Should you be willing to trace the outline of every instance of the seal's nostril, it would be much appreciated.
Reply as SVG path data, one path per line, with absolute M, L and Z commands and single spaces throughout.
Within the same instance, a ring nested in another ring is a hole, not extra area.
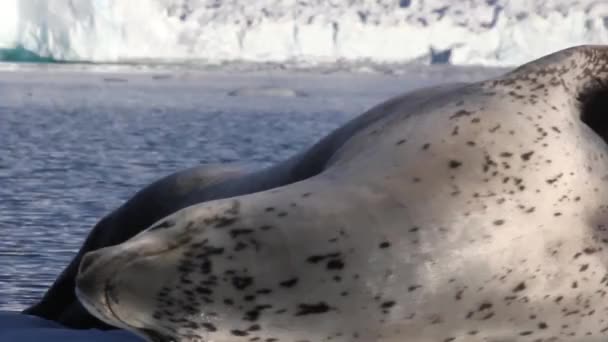
M 84 274 L 87 270 L 93 263 L 95 259 L 95 256 L 91 254 L 93 253 L 88 253 L 86 254 L 85 254 L 80 264 L 79 271 L 80 274 Z

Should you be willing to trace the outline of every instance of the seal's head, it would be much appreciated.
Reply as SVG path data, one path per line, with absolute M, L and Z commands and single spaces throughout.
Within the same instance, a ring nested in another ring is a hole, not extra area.
M 343 268 L 343 254 L 336 243 L 330 254 L 314 254 L 320 239 L 327 240 L 325 225 L 336 226 L 331 219 L 318 214 L 313 206 L 322 204 L 309 199 L 315 187 L 307 184 L 307 192 L 270 191 L 210 202 L 185 208 L 166 218 L 124 243 L 88 253 L 82 261 L 77 279 L 77 296 L 93 315 L 113 325 L 130 330 L 153 341 L 206 341 L 229 342 L 243 340 L 275 341 L 288 339 L 315 340 L 327 335 L 327 329 L 313 329 L 325 325 L 345 331 L 351 330 L 348 326 L 359 321 L 352 316 L 356 311 L 340 312 L 339 292 L 347 288 L 354 292 L 353 279 L 328 278 Z M 288 208 L 277 209 L 288 202 Z M 339 214 L 341 206 L 333 206 Z M 334 298 L 330 307 L 328 298 Z M 329 321 L 325 314 L 331 314 Z
M 238 201 L 221 201 L 216 205 L 210 205 L 195 211 L 183 210 L 164 219 L 122 244 L 87 253 L 80 264 L 76 290 L 78 298 L 91 313 L 108 323 L 134 332 L 152 341 L 190 340 L 195 341 L 200 337 L 199 330 L 217 330 L 212 324 L 206 324 L 205 314 L 214 315 L 209 311 L 210 297 L 220 279 L 205 277 L 213 270 L 212 257 L 224 255 L 225 250 L 211 246 L 215 234 L 207 228 L 220 228 L 234 223 L 238 216 Z M 215 238 L 222 238 L 219 233 Z

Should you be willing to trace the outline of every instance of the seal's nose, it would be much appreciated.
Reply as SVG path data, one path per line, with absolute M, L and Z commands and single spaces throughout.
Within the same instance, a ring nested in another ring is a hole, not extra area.
M 78 274 L 76 278 L 76 286 L 82 293 L 87 294 L 93 294 L 98 286 L 99 282 L 95 280 L 94 268 L 93 266 L 98 258 L 98 253 L 94 252 L 90 252 L 85 254 L 80 264 L 79 270 Z M 89 271 L 93 269 L 90 273 Z
M 82 305 L 92 314 L 98 318 L 110 324 L 116 324 L 112 312 L 107 303 L 108 281 L 113 273 L 113 269 L 108 267 L 108 263 L 112 261 L 112 255 L 101 250 L 87 253 L 82 259 L 79 268 L 79 272 L 76 278 L 76 295 Z
M 93 263 L 96 258 L 94 252 L 90 252 L 86 254 L 85 254 L 80 264 L 78 273 L 81 274 L 85 273 Z

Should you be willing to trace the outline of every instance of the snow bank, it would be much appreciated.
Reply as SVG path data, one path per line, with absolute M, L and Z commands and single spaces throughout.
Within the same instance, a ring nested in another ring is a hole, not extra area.
M 341 61 L 369 61 L 379 63 L 403 63 L 415 61 L 450 62 L 454 64 L 515 65 L 571 45 L 608 42 L 608 0 L 471 0 L 467 1 L 437 0 L 130 0 L 1 0 L 0 5 L 0 59 L 44 58 L 65 61 L 118 62 L 160 61 L 178 63 L 188 62 L 219 63 L 230 61 L 263 62 L 295 62 L 312 64 Z

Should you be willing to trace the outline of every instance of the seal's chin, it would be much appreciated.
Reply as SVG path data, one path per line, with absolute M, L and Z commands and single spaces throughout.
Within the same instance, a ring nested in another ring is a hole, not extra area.
M 83 281 L 77 281 L 77 285 L 75 291 L 77 297 L 82 304 L 92 315 L 109 324 L 121 328 L 131 329 L 134 328 L 124 322 L 116 313 L 111 306 L 112 301 L 110 300 L 112 295 L 111 291 L 112 287 L 108 282 L 103 282 L 100 280 L 101 284 L 96 284 L 93 292 L 91 287 L 87 288 Z
M 109 289 L 107 286 L 104 292 L 103 301 L 104 308 L 103 309 L 93 304 L 93 303 L 77 286 L 76 291 L 77 297 L 86 309 L 93 315 L 103 321 L 116 327 L 128 330 L 142 337 L 151 342 L 171 342 L 175 341 L 174 339 L 163 335 L 155 331 L 149 329 L 134 327 L 123 321 L 114 311 L 111 306 Z
M 107 323 L 116 326 L 116 321 L 117 317 L 111 317 L 114 316 L 110 308 L 106 305 L 108 309 L 106 313 L 95 305 L 93 303 L 78 287 L 75 288 L 76 295 L 79 300 L 85 308 L 90 313 L 94 316 Z M 107 296 L 105 296 L 104 301 L 104 305 L 107 304 Z

